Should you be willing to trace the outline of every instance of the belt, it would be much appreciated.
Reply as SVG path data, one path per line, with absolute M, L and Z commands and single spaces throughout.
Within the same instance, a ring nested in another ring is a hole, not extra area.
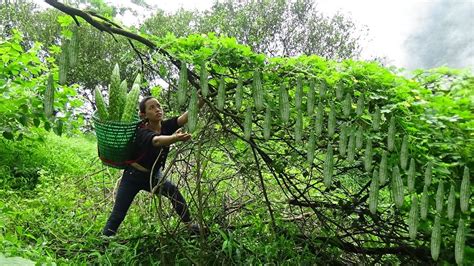
M 150 172 L 144 172 L 139 170 L 135 168 L 130 166 L 124 171 L 128 171 L 134 174 L 137 174 L 141 176 L 148 177 L 150 176 Z M 162 173 L 160 168 L 157 168 L 157 171 L 156 169 L 154 175 L 154 179 L 159 180 L 161 180 L 163 177 Z

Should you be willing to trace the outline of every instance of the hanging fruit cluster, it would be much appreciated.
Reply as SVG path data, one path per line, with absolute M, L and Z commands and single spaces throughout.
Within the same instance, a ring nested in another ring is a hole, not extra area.
M 329 189 L 335 182 L 335 163 L 352 166 L 359 166 L 362 173 L 371 178 L 367 205 L 372 215 L 378 215 L 379 196 L 380 192 L 387 182 L 394 208 L 401 213 L 405 204 L 410 204 L 407 225 L 408 236 L 413 240 L 417 238 L 419 221 L 428 219 L 428 214 L 434 214 L 431 242 L 431 252 L 434 260 L 438 259 L 442 236 L 442 222 L 441 218 L 445 209 L 448 220 L 452 221 L 456 214 L 456 185 L 451 183 L 446 209 L 442 176 L 433 174 L 436 161 L 410 155 L 411 140 L 410 135 L 405 132 L 396 113 L 384 105 L 384 100 L 373 100 L 369 91 L 363 88 L 352 88 L 344 78 L 334 81 L 327 81 L 324 77 L 316 76 L 309 77 L 299 74 L 281 79 L 278 84 L 265 84 L 266 73 L 255 69 L 248 78 L 250 82 L 244 81 L 244 75 L 239 75 L 233 80 L 216 77 L 214 81 L 217 86 L 217 109 L 234 108 L 235 112 L 243 116 L 243 138 L 248 141 L 253 137 L 263 136 L 264 141 L 272 138 L 272 123 L 294 130 L 291 137 L 296 145 L 306 151 L 306 161 L 310 167 L 314 167 L 314 161 L 318 147 L 326 147 L 319 158 L 323 160 L 321 181 Z M 460 211 L 465 214 L 468 210 L 470 191 L 469 169 L 465 167 L 459 193 Z M 456 239 L 456 260 L 459 264 L 463 259 L 463 252 L 465 232 L 463 219 L 460 215 Z M 200 73 L 200 84 L 201 94 L 205 97 L 209 95 L 206 63 L 202 63 Z M 197 119 L 197 96 L 193 91 L 189 105 L 190 121 L 194 124 Z M 186 93 L 182 91 L 187 80 L 186 71 L 181 69 L 179 78 L 178 101 L 181 104 Z M 435 210 L 430 210 L 430 200 L 432 179 L 437 185 Z M 266 99 L 275 99 L 279 112 L 274 113 Z M 234 88 L 234 102 L 230 103 L 226 95 L 233 92 L 229 88 Z M 263 117 L 263 126 L 254 127 L 258 122 L 258 117 Z M 248 90 L 253 97 L 253 101 L 246 98 Z M 422 172 L 424 177 L 424 183 L 418 182 Z M 245 84 L 251 84 L 251 88 L 247 90 Z M 305 128 L 305 121 L 309 121 L 309 126 Z M 263 132 L 252 132 L 257 128 Z

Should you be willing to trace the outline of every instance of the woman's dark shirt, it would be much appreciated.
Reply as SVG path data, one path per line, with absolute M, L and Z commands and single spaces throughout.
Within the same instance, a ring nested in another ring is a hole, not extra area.
M 147 128 L 144 124 L 140 125 L 137 129 L 136 135 L 134 143 L 132 150 L 132 159 L 137 159 L 136 162 L 142 166 L 150 170 L 152 169 L 153 164 L 158 156 L 160 154 L 160 158 L 155 166 L 155 169 L 164 168 L 167 156 L 169 152 L 169 146 L 154 147 L 152 142 L 153 136 L 168 135 L 172 135 L 179 127 L 178 123 L 177 121 L 178 117 L 174 117 L 167 120 L 162 121 L 161 134 L 160 134 Z

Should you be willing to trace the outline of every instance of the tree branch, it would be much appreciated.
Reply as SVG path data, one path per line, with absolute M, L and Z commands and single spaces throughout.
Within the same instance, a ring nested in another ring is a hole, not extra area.
M 153 50 L 155 50 L 167 57 L 179 70 L 181 66 L 181 62 L 172 57 L 167 51 L 159 47 L 153 42 L 137 34 L 125 30 L 118 25 L 103 18 L 95 14 L 94 12 L 84 11 L 65 5 L 55 0 L 45 0 L 45 2 L 57 9 L 69 15 L 74 18 L 77 16 L 82 18 L 91 25 L 101 31 L 104 31 L 110 34 L 115 38 L 114 34 L 120 35 L 130 39 L 141 43 Z M 199 76 L 192 72 L 191 70 L 187 69 L 189 82 L 197 89 L 199 89 Z M 214 92 L 216 89 L 210 86 L 211 91 Z

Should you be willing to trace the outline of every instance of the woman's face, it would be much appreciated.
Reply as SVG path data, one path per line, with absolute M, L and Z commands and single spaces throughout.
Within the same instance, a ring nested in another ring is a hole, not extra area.
M 145 118 L 146 118 L 150 121 L 152 121 L 157 122 L 162 120 L 163 119 L 163 115 L 164 113 L 158 100 L 152 98 L 145 102 L 146 109 L 145 107 Z

